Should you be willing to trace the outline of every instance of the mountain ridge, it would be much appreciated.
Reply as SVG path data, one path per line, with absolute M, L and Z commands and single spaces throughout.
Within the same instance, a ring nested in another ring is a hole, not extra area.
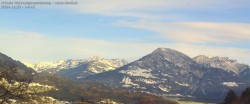
M 235 60 L 233 60 L 227 57 L 221 57 L 215 56 L 217 57 L 210 56 L 200 55 L 195 57 L 194 56 L 193 60 L 200 64 L 210 66 L 215 68 L 219 68 L 223 69 L 228 72 L 232 72 L 236 74 L 239 74 L 245 70 L 246 70 L 250 69 L 249 66 L 249 65 L 239 63 Z
M 28 68 L 28 67 L 19 61 L 15 60 L 8 56 L 0 52 L 0 67 L 6 69 L 4 68 L 9 69 L 11 69 L 16 68 L 17 70 L 18 71 L 23 73 L 27 73 L 25 72 L 30 73 L 35 73 L 35 72 L 32 68 Z
M 164 96 L 203 98 L 223 98 L 228 89 L 234 88 L 239 92 L 244 89 L 250 85 L 250 74 L 249 65 L 239 63 L 235 60 L 225 57 L 216 57 L 200 55 L 192 58 L 181 52 L 172 49 L 166 48 L 157 48 L 157 49 L 137 60 L 130 63 L 124 60 L 118 59 L 106 59 L 98 57 L 93 57 L 88 59 L 59 61 L 58 64 L 48 63 L 53 68 L 47 69 L 47 67 L 40 67 L 46 69 L 41 71 L 40 73 L 53 73 L 70 79 L 75 81 L 86 82 L 90 81 L 99 83 L 116 88 L 139 92 L 144 92 Z
M 182 53 L 172 49 L 166 48 L 158 48 L 151 53 L 137 60 L 115 70 L 103 73 L 88 77 L 84 80 L 89 81 L 94 81 L 106 84 L 107 85 L 112 85 L 124 89 L 135 91 L 139 91 L 169 96 L 171 95 L 175 96 L 198 97 L 205 97 L 222 98 L 229 88 L 238 86 L 236 88 L 242 89 L 250 84 L 244 79 L 240 75 L 236 75 L 232 72 L 228 72 L 227 70 L 216 67 L 206 67 L 202 64 L 198 63 L 192 58 Z M 236 86 L 232 86 L 233 83 Z M 243 85 L 240 83 L 244 83 Z
M 31 64 L 31 65 L 27 63 L 24 64 L 29 65 L 32 67 L 39 73 L 53 73 L 58 74 L 62 76 L 67 77 L 71 79 L 76 80 L 84 78 L 88 76 L 89 76 L 104 72 L 114 70 L 117 68 L 122 66 L 128 63 L 126 60 L 122 59 L 107 59 L 95 56 L 87 59 L 75 59 L 63 60 L 55 62 L 43 62 Z

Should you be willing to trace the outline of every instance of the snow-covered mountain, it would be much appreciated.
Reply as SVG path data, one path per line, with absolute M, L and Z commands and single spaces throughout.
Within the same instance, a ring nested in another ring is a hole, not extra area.
M 91 75 L 93 75 L 104 72 L 114 70 L 117 68 L 118 68 L 127 64 L 128 62 L 122 59 L 106 59 L 95 56 L 94 57 L 87 59 L 80 59 L 76 60 L 72 59 L 68 60 L 63 60 L 56 62 L 40 62 L 32 64 L 27 63 L 23 62 L 24 63 L 28 66 L 34 69 L 38 72 L 47 73 L 45 72 L 51 73 L 55 73 L 64 76 L 68 77 L 71 79 L 81 79 Z
M 94 56 L 96 57 L 93 57 L 89 59 L 86 60 L 86 62 L 88 65 L 88 70 L 94 73 L 101 73 L 106 71 L 115 70 L 115 69 L 120 67 L 126 65 L 128 62 L 122 59 L 106 59 L 98 57 Z
M 158 48 L 150 54 L 145 56 L 140 59 L 122 67 L 114 71 L 104 73 L 96 75 L 86 79 L 89 80 L 96 81 L 110 85 L 112 85 L 126 89 L 138 91 L 148 92 L 162 94 L 170 94 L 175 95 L 181 93 L 187 95 L 191 94 L 191 93 L 196 87 L 199 82 L 199 78 L 203 76 L 205 70 L 201 68 L 199 64 L 198 64 L 189 57 L 182 53 L 171 49 L 165 48 Z
M 84 60 L 75 60 L 71 59 L 69 60 L 63 60 L 56 62 L 40 62 L 29 64 L 31 63 L 23 62 L 26 66 L 27 66 L 31 68 L 32 68 L 38 72 L 49 71 L 47 70 L 54 69 L 59 71 L 60 70 L 74 68 L 78 66 L 82 63 L 86 61 L 87 60 L 82 59 Z
M 75 80 L 80 80 L 86 77 L 94 75 L 99 73 L 103 73 L 103 72 L 115 70 L 115 69 L 120 67 L 126 65 L 128 62 L 122 59 L 106 59 L 98 57 L 93 57 L 91 58 L 86 60 L 76 67 L 72 68 L 68 70 L 61 70 L 57 72 L 57 74 L 68 77 L 69 78 Z
M 240 75 L 235 75 L 234 73 L 226 71 L 226 69 L 224 69 L 213 67 L 209 67 L 198 63 L 188 56 L 178 51 L 166 48 L 159 48 L 149 54 L 135 61 L 117 69 L 117 70 L 106 72 L 89 77 L 85 78 L 86 81 L 94 81 L 108 85 L 116 86 L 118 88 L 126 89 L 135 91 L 139 91 L 152 93 L 160 95 L 177 96 L 184 96 L 188 97 L 192 96 L 194 97 L 217 98 L 221 97 L 222 98 L 229 88 L 235 87 L 239 87 L 239 89 L 243 89 L 248 86 L 250 86 L 250 84 L 241 78 Z M 249 79 L 247 75 L 245 79 Z
M 215 57 L 202 55 L 198 55 L 200 56 L 197 56 L 193 58 L 197 63 L 202 64 L 206 66 L 211 66 L 211 67 L 223 69 L 228 72 L 232 72 L 236 74 L 239 74 L 245 70 L 249 70 L 249 66 L 247 65 L 238 63 L 236 60 L 233 60 L 226 57 Z

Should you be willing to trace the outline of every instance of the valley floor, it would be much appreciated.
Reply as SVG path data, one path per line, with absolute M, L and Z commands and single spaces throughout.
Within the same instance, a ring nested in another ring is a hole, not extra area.
M 216 103 L 210 103 L 203 101 L 205 102 L 201 101 L 187 101 L 175 98 L 170 98 L 170 100 L 178 102 L 180 104 L 218 104 Z
M 210 104 L 212 103 L 199 102 L 186 101 L 176 101 L 180 104 Z

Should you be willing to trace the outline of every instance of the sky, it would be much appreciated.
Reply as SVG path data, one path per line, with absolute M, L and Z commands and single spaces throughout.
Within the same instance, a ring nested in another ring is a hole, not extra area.
M 69 59 L 79 59 L 88 58 L 94 56 L 98 56 L 106 58 L 120 58 L 125 59 L 131 62 L 150 53 L 154 50 L 159 47 L 171 48 L 184 53 L 191 57 L 199 55 L 203 55 L 227 57 L 237 60 L 241 63 L 250 64 L 250 1 L 248 0 L 72 0 L 79 3 L 75 5 L 38 5 L 33 9 L 0 9 L 0 52 L 6 54 L 14 59 L 26 62 L 55 61 Z M 53 2 L 57 0 L 39 0 L 42 1 L 49 1 Z M 0 0 L 1 3 L 7 0 Z

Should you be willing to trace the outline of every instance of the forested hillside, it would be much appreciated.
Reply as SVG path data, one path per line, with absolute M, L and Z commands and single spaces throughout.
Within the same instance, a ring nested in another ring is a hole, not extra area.
M 52 74 L 39 74 L 41 75 L 37 75 L 34 79 L 34 82 L 43 84 L 45 85 L 54 86 L 58 89 L 56 90 L 52 90 L 48 92 L 42 93 L 40 94 L 43 95 L 51 96 L 53 97 L 60 100 L 64 100 L 72 102 L 78 101 L 76 102 L 85 102 L 94 103 L 109 99 L 110 100 L 121 103 L 130 104 L 177 104 L 176 102 L 161 98 L 161 97 L 156 96 L 144 93 L 132 92 L 130 92 L 122 90 L 118 90 L 114 88 L 105 86 L 100 84 L 91 82 L 77 83 L 56 75 Z

